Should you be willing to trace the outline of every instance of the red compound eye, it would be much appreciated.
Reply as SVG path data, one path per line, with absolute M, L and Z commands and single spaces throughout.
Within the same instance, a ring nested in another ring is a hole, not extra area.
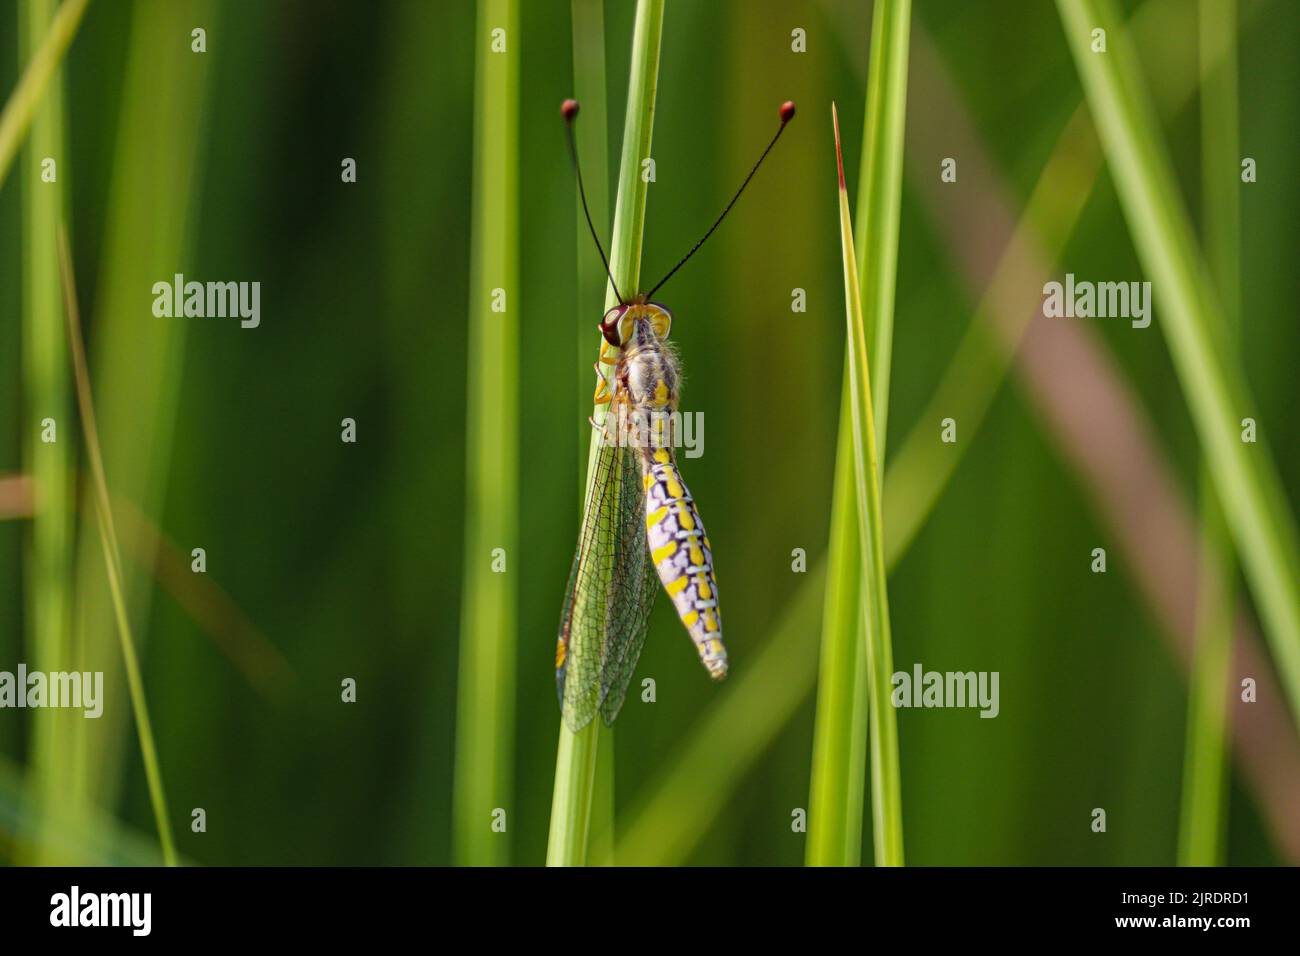
M 628 306 L 622 305 L 610 309 L 605 315 L 603 320 L 598 327 L 606 340 L 614 347 L 621 347 L 622 344 L 619 331 L 619 324 Z

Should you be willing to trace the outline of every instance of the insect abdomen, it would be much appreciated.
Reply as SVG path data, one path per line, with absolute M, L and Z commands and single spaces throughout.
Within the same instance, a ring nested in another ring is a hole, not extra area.
M 727 654 L 723 640 L 711 551 L 698 511 L 669 451 L 659 447 L 647 456 L 645 474 L 647 542 L 656 571 L 682 622 L 696 646 L 702 662 L 713 679 L 722 679 L 727 674 Z

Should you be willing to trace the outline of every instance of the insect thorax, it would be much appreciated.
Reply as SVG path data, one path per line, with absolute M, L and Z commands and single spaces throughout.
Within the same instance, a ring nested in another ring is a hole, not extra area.
M 649 320 L 638 318 L 620 355 L 616 370 L 619 400 L 617 404 L 622 428 L 634 430 L 635 434 L 628 443 L 641 448 L 673 447 L 679 426 L 677 415 L 680 375 L 676 357 L 670 345 L 656 333 Z

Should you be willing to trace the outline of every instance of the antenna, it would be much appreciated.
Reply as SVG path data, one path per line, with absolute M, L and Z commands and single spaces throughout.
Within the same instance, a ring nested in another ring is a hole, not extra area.
M 573 122 L 581 107 L 575 99 L 567 99 L 563 101 L 561 111 L 565 121 L 568 146 L 579 189 L 583 209 L 592 238 L 596 245 L 611 286 L 620 304 L 624 304 L 625 300 L 621 295 L 613 278 L 606 255 L 597 235 L 588 207 L 577 153 L 573 127 Z
M 780 108 L 781 125 L 778 130 L 722 213 L 704 235 L 690 250 L 645 296 L 647 300 L 692 257 L 722 222 L 734 205 L 780 137 L 789 121 L 794 117 L 796 109 L 794 101 L 786 101 Z

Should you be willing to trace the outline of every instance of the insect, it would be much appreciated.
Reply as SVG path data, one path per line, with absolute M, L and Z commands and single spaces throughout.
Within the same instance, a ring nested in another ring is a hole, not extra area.
M 616 720 L 644 643 L 653 602 L 660 587 L 668 594 L 710 677 L 720 681 L 728 671 L 711 547 L 698 510 L 676 463 L 674 453 L 681 374 L 675 352 L 668 340 L 673 314 L 651 297 L 693 256 L 728 214 L 795 114 L 792 101 L 780 107 L 780 127 L 720 216 L 683 258 L 648 292 L 625 298 L 618 290 L 588 210 L 572 127 L 579 108 L 575 100 L 566 100 L 562 107 L 570 153 L 587 223 L 618 303 L 599 322 L 601 339 L 594 404 L 606 406 L 600 422 L 591 419 L 600 436 L 585 514 L 566 589 L 556 652 L 557 689 L 566 724 L 575 732 L 586 726 L 598 711 L 608 725 Z M 612 390 L 601 365 L 613 365 Z

